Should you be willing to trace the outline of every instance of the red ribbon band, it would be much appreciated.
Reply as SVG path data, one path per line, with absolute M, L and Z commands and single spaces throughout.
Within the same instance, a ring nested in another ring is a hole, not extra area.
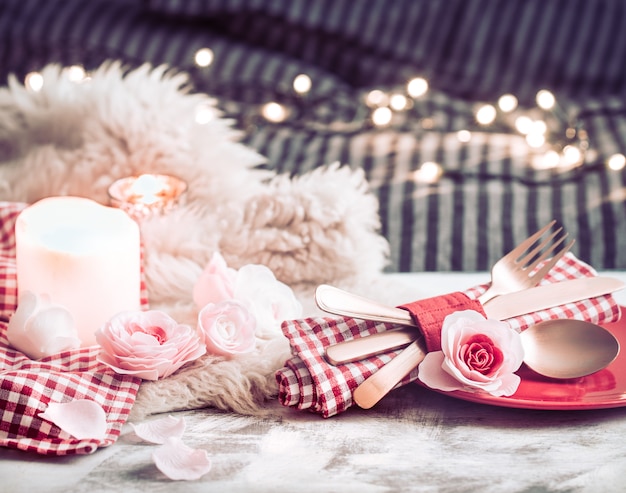
M 462 310 L 473 310 L 485 315 L 482 305 L 477 299 L 471 299 L 465 294 L 461 292 L 454 292 L 448 294 L 411 302 L 397 307 L 409 311 L 415 323 L 417 324 L 425 338 L 426 347 L 429 352 L 441 350 L 441 330 L 445 317 L 451 313 Z

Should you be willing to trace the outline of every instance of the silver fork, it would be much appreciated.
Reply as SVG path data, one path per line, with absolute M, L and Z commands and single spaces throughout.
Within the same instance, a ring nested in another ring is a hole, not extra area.
M 478 299 L 483 305 L 496 296 L 517 291 L 536 286 L 572 246 L 575 240 L 562 247 L 568 233 L 563 234 L 556 242 L 552 241 L 563 231 L 562 226 L 549 235 L 543 241 L 539 242 L 540 238 L 553 227 L 556 221 L 554 220 L 522 242 L 493 265 L 491 271 L 491 285 Z M 546 261 L 539 269 L 535 271 L 538 265 Z

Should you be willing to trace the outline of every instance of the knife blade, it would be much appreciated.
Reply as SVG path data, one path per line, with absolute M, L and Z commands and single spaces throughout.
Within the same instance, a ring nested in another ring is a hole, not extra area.
M 503 320 L 525 314 L 534 312 L 615 292 L 624 288 L 625 284 L 618 279 L 608 277 L 596 276 L 563 281 L 539 286 L 497 297 L 486 303 L 483 307 L 487 316 L 494 319 Z
M 363 359 L 376 354 L 393 350 L 410 343 L 421 336 L 408 311 L 400 308 L 385 306 L 383 315 L 378 314 L 374 317 L 368 316 L 376 310 L 362 310 L 367 303 L 374 303 L 378 308 L 383 306 L 360 297 L 350 298 L 354 296 L 332 287 L 324 285 L 322 290 L 315 293 L 319 308 L 334 314 L 394 323 L 409 326 L 390 330 L 335 344 L 326 348 L 326 356 L 331 364 L 340 364 Z M 487 302 L 483 307 L 488 318 L 502 320 L 530 313 L 619 291 L 626 286 L 623 282 L 614 278 L 597 276 L 564 281 L 535 287 L 509 294 L 502 295 Z

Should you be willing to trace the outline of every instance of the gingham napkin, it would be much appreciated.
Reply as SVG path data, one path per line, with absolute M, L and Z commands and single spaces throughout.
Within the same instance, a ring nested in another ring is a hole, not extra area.
M 134 403 L 141 379 L 115 374 L 112 370 L 95 360 L 100 348 L 96 346 L 69 351 L 34 361 L 9 346 L 6 334 L 9 318 L 17 308 L 17 294 L 14 227 L 18 214 L 28 204 L 0 202 L 0 446 L 8 447 L 50 455 L 88 454 L 100 447 L 110 445 L 116 441 Z M 50 402 L 66 402 L 78 399 L 90 399 L 101 405 L 105 411 L 108 425 L 107 434 L 104 440 L 81 440 L 75 439 L 63 432 L 55 425 L 38 417 L 39 413 L 45 411 Z M 146 285 L 142 282 L 142 306 L 147 307 Z
M 306 410 L 328 417 L 341 413 L 353 405 L 352 391 L 361 383 L 395 356 L 397 351 L 382 354 L 357 362 L 334 366 L 324 360 L 325 348 L 336 343 L 391 329 L 393 325 L 379 322 L 357 320 L 346 317 L 334 318 L 327 317 L 294 320 L 283 323 L 282 330 L 289 340 L 293 355 L 275 375 L 279 386 L 279 400 L 285 406 Z M 541 321 L 557 318 L 574 318 L 600 324 L 618 321 L 620 314 L 620 309 L 613 297 L 608 295 L 594 298 L 516 317 L 506 321 L 513 329 L 522 330 Z M 575 278 L 596 276 L 595 270 L 568 252 L 555 266 L 540 284 L 547 284 Z M 475 299 L 487 289 L 488 283 L 470 288 L 463 292 L 471 299 Z M 400 382 L 399 386 L 415 381 L 419 375 L 415 368 Z

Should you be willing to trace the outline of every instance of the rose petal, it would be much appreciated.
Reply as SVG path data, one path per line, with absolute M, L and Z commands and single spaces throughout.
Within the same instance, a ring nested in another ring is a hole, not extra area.
M 101 363 L 109 367 L 118 374 L 135 376 L 141 378 L 145 380 L 149 380 L 154 381 L 158 380 L 159 376 L 158 370 L 154 369 L 138 370 L 130 370 L 117 366 L 116 361 L 104 353 L 100 353 L 96 359 Z
M 514 394 L 517 390 L 521 382 L 521 378 L 515 374 L 509 374 L 502 377 L 500 381 L 500 385 L 497 389 L 490 392 L 493 396 L 510 396 Z
M 193 449 L 184 444 L 179 438 L 168 438 L 165 443 L 153 452 L 152 457 L 157 468 L 170 479 L 175 480 L 193 480 L 198 479 L 209 471 L 211 467 L 211 463 L 205 450 L 197 449 Z
M 84 399 L 80 399 L 64 403 L 49 403 L 47 409 L 43 412 L 39 413 L 39 417 L 53 423 L 67 433 L 78 439 L 93 439 L 102 440 L 106 438 L 108 425 L 106 419 L 106 414 L 103 408 L 97 403 L 91 400 Z
M 148 422 L 137 424 L 130 423 L 136 435 L 144 441 L 156 444 L 163 444 L 170 438 L 181 438 L 185 430 L 186 426 L 184 418 L 178 418 L 168 415 L 167 417 L 153 420 Z
M 451 391 L 458 390 L 463 388 L 459 381 L 445 371 L 442 371 L 442 367 L 445 357 L 442 351 L 428 352 L 419 366 L 419 379 L 426 385 L 431 388 L 444 391 Z

